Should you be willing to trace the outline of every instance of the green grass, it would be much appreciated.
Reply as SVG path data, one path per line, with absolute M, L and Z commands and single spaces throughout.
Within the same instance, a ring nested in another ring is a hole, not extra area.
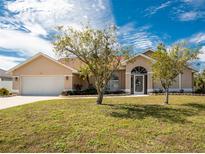
M 205 152 L 205 97 L 193 96 L 171 96 L 170 100 L 171 105 L 167 106 L 162 106 L 163 96 L 149 96 L 151 97 L 127 98 L 108 98 L 104 100 L 104 105 L 100 106 L 95 105 L 95 99 L 65 100 L 60 100 L 44 101 L 3 110 L 0 110 L 0 152 Z

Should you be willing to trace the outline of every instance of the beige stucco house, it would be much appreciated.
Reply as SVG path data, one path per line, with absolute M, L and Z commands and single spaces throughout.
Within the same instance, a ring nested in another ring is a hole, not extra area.
M 71 90 L 75 90 L 75 85 L 77 84 L 82 85 L 82 88 L 86 88 L 88 86 L 86 81 L 81 79 L 78 71 L 80 67 L 83 63 L 78 59 L 74 58 L 67 60 L 64 59 L 56 60 L 42 53 L 39 53 L 26 61 L 7 71 L 13 76 L 13 91 L 21 95 L 59 95 L 62 91 Z M 122 90 L 128 93 L 133 94 L 146 94 L 155 90 L 162 89 L 159 82 L 152 80 L 152 71 L 151 67 L 153 60 L 151 57 L 153 51 L 149 50 L 145 52 L 137 55 L 131 59 L 122 62 L 122 67 L 114 73 L 107 87 L 107 90 L 114 91 Z M 179 91 L 183 89 L 184 91 L 191 92 L 193 89 L 193 76 L 194 70 L 190 68 L 186 68 L 183 73 L 179 75 L 176 79 L 174 85 L 169 89 L 172 91 Z M 94 86 L 94 81 L 92 78 L 91 82 Z

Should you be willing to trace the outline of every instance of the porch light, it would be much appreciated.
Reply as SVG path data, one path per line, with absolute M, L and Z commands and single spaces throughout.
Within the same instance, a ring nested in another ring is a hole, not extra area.
M 18 81 L 19 76 L 18 78 L 17 76 L 13 78 L 15 79 L 13 80 Z

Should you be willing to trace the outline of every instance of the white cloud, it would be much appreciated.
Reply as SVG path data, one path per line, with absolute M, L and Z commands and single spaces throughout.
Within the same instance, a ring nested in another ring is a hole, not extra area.
M 185 12 L 179 13 L 178 18 L 180 19 L 178 20 L 185 21 L 189 21 L 196 20 L 202 18 L 204 18 L 205 16 L 205 12 L 195 11 L 188 11 L 190 12 Z
M 205 33 L 200 33 L 193 35 L 189 40 L 190 43 L 196 43 L 197 44 L 205 42 Z
M 205 18 L 205 9 L 204 11 L 205 0 L 181 0 L 178 6 L 177 6 L 172 10 L 178 19 L 178 20 L 183 21 L 191 21 L 203 19 Z
M 8 56 L 4 56 L 0 55 L 0 68 L 5 69 L 3 70 L 7 70 L 15 66 L 20 62 L 26 60 L 24 58 L 12 57 Z
M 87 0 L 68 0 L 70 1 L 64 0 L 40 0 L 42 1 L 36 0 L 17 0 L 13 2 L 8 2 L 6 7 L 10 11 L 17 14 L 13 16 L 24 25 L 24 27 L 28 29 L 31 33 L 45 35 L 47 34 L 46 31 L 53 30 L 56 26 L 61 25 L 68 25 L 78 27 L 83 23 L 87 22 L 89 20 L 91 25 L 98 27 L 104 26 L 113 20 L 111 9 L 109 5 L 109 1 L 107 0 L 101 1 L 103 0 L 97 0 L 93 1 Z M 94 8 L 92 4 L 95 4 Z
M 203 7 L 204 3 L 205 5 L 205 0 L 181 0 L 182 2 L 188 5 L 192 5 L 194 7 Z
M 30 33 L 23 32 L 15 30 L 1 29 L 0 30 L 0 36 L 1 34 L 0 41 L 0 47 L 3 48 L 14 51 L 15 50 L 22 55 L 26 56 L 30 56 L 35 54 L 39 52 L 43 52 L 51 56 L 53 56 L 52 47 L 51 43 L 48 41 L 39 37 L 31 35 Z
M 61 25 L 72 26 L 76 28 L 80 28 L 82 24 L 86 24 L 89 20 L 92 26 L 96 28 L 101 28 L 110 23 L 115 21 L 114 20 L 109 0 L 92 0 L 94 1 L 86 0 L 23 0 L 16 0 L 14 1 L 6 1 L 2 4 L 4 4 L 5 11 L 3 12 L 3 16 L 0 16 L 0 48 L 5 48 L 9 53 L 9 50 L 15 51 L 19 54 L 23 55 L 27 57 L 32 56 L 38 52 L 42 52 L 52 56 L 53 54 L 51 41 L 49 41 L 50 36 L 54 31 L 55 27 Z M 13 59 L 6 59 L 11 60 L 9 66 L 14 63 Z M 1 62 L 5 63 L 5 60 Z
M 150 16 L 157 13 L 158 11 L 163 9 L 166 8 L 171 5 L 171 1 L 166 1 L 168 2 L 163 3 L 159 6 L 155 7 L 155 6 L 150 7 L 144 11 L 149 12 L 144 16 Z
M 201 32 L 196 34 L 195 34 L 191 36 L 188 38 L 186 38 L 179 41 L 187 41 L 188 45 L 190 45 L 190 46 L 199 48 L 200 53 L 198 57 L 200 61 L 201 61 L 205 62 L 205 33 Z
M 200 50 L 200 52 L 199 56 L 198 56 L 201 61 L 205 61 L 205 46 L 202 46 Z
M 186 12 L 179 15 L 179 19 L 182 21 L 186 21 L 195 20 L 197 17 L 197 12 L 192 11 L 190 12 Z
M 136 28 L 134 24 L 135 23 L 129 23 L 123 26 L 119 29 L 119 33 L 120 41 L 125 45 L 129 46 L 133 46 L 136 52 L 139 52 L 146 49 L 151 48 L 155 48 L 156 44 L 160 42 L 160 39 L 155 35 L 149 32 L 150 26 L 149 25 L 141 27 Z

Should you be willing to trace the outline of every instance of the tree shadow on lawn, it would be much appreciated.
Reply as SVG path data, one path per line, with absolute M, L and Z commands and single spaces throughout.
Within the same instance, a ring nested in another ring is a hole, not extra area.
M 109 106 L 110 106 L 112 110 L 108 114 L 113 117 L 119 118 L 134 119 L 144 119 L 148 117 L 150 117 L 158 119 L 164 122 L 177 123 L 189 123 L 192 121 L 187 121 L 186 118 L 192 116 L 199 114 L 199 110 L 196 111 L 195 108 L 203 110 L 205 109 L 205 105 L 194 103 L 190 104 L 186 104 L 176 105 L 172 106 L 172 105 L 167 106 L 161 105 L 143 105 L 123 104 L 103 104 Z
M 199 111 L 205 111 L 205 104 L 192 103 L 188 103 L 186 104 L 181 104 L 184 106 L 191 107 L 198 110 Z

